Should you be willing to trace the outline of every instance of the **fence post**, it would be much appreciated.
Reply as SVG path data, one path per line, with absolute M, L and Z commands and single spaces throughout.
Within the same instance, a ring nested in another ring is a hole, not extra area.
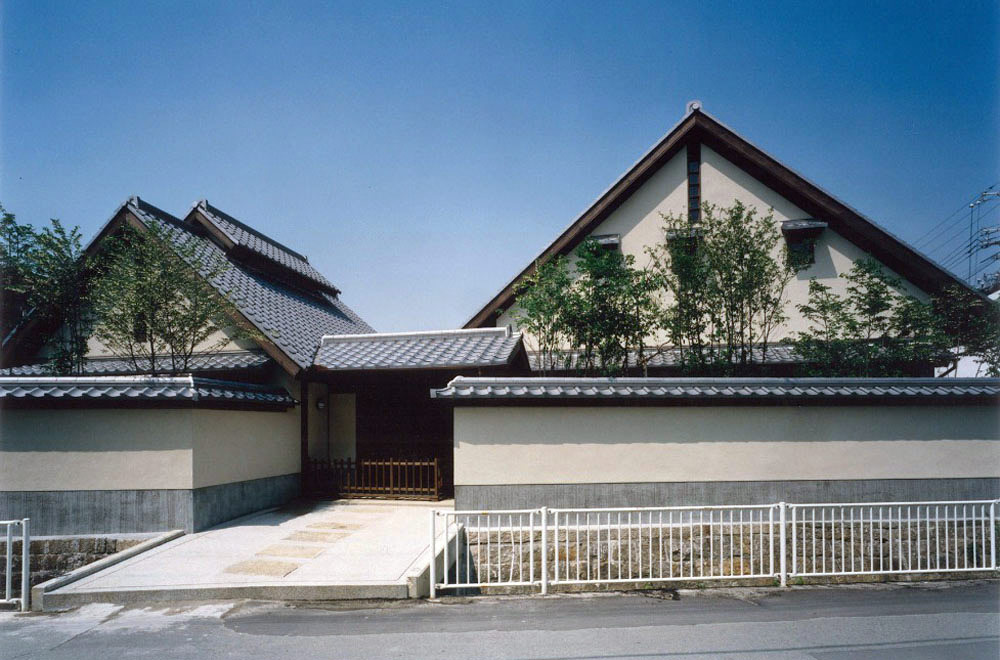
M 548 514 L 548 508 L 543 506 L 541 509 L 541 523 L 542 527 L 541 548 L 541 594 L 546 595 L 548 591 L 548 577 L 547 564 L 548 536 L 547 532 L 548 524 L 547 520 Z
M 430 531 L 431 535 L 430 542 L 430 558 L 429 577 L 430 581 L 429 592 L 429 597 L 432 599 L 436 597 L 436 525 L 437 510 L 431 510 L 430 514 Z M 447 539 L 444 540 L 447 544 Z
M 991 503 L 990 510 L 990 528 L 991 550 L 991 569 L 997 569 L 996 544 L 996 510 L 997 500 Z
M 5 568 L 5 600 L 10 600 L 12 593 L 12 580 L 13 558 L 13 539 L 12 524 L 6 523 Z
M 30 557 L 29 559 L 30 545 L 29 518 L 22 519 L 22 563 L 21 586 L 21 611 L 25 612 L 29 611 L 31 590 L 30 583 Z
M 793 575 L 797 573 L 797 544 L 796 519 L 797 509 L 793 504 L 792 509 L 791 531 L 792 539 L 792 573 Z
M 780 587 L 787 587 L 786 543 L 786 504 L 783 500 L 779 505 L 780 545 L 779 544 L 780 574 Z

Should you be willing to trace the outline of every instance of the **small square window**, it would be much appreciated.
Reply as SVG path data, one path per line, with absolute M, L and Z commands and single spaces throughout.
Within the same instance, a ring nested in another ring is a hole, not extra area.
M 806 239 L 798 241 L 790 241 L 787 246 L 789 259 L 794 268 L 801 270 L 815 263 L 815 240 L 811 239 Z
M 689 161 L 688 164 L 688 173 L 699 173 L 699 165 L 700 165 L 699 161 Z
M 688 175 L 688 180 L 689 184 L 698 184 L 699 182 L 699 174 L 697 173 L 692 173 Z

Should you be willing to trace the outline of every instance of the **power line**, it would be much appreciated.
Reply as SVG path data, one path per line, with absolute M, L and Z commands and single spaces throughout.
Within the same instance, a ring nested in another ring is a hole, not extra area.
M 932 234 L 936 235 L 939 234 L 938 228 L 947 223 L 964 210 L 969 208 L 969 204 L 973 203 L 979 198 L 981 194 L 977 194 L 959 207 L 943 220 L 939 222 L 914 242 L 915 247 L 928 242 L 932 238 Z M 988 191 L 991 190 L 1000 183 L 999 181 L 992 184 L 984 190 Z

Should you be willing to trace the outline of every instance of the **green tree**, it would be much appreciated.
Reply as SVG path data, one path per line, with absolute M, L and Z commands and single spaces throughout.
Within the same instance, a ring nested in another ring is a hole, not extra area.
M 936 296 L 933 305 L 942 327 L 951 340 L 951 347 L 956 359 L 970 357 L 980 361 L 980 376 L 1000 377 L 1000 303 L 988 299 L 964 288 L 955 286 L 946 289 Z
M 230 341 L 222 329 L 227 328 L 230 337 L 253 334 L 249 328 L 235 324 L 232 302 L 221 296 L 209 282 L 223 275 L 230 265 L 222 258 L 207 264 L 199 260 L 196 239 L 180 240 L 170 235 L 169 230 L 154 225 L 141 232 L 127 227 L 108 242 L 93 288 L 92 298 L 96 320 L 96 337 L 114 354 L 126 360 L 137 371 L 155 374 L 188 372 L 191 358 L 198 352 L 216 351 Z
M 571 284 L 568 267 L 565 257 L 560 256 L 543 263 L 536 263 L 534 271 L 523 279 L 516 289 L 517 305 L 513 315 L 519 328 L 526 331 L 530 349 L 536 352 L 541 373 L 545 374 L 557 368 L 562 347 L 566 342 L 565 307 Z
M 814 280 L 810 281 L 808 302 L 798 306 L 798 310 L 810 324 L 809 328 L 799 334 L 795 341 L 796 349 L 812 374 L 831 376 L 883 377 L 919 374 L 946 352 L 951 341 L 933 304 L 920 301 L 904 293 L 900 279 L 884 272 L 878 262 L 867 258 L 856 261 L 849 272 L 841 275 L 847 282 L 846 295 L 835 294 L 830 287 Z
M 4 338 L 29 316 L 45 328 L 52 328 L 45 350 L 54 371 L 62 374 L 79 373 L 87 348 L 89 322 L 85 281 L 87 264 L 82 248 L 81 236 L 78 228 L 66 229 L 58 219 L 52 219 L 49 226 L 37 231 L 29 225 L 19 224 L 14 215 L 0 208 L 0 276 L 2 280 L 2 328 Z
M 656 311 L 656 279 L 634 267 L 634 256 L 622 254 L 619 250 L 609 250 L 593 240 L 587 240 L 577 249 L 575 267 L 576 275 L 564 306 L 565 333 L 577 358 L 577 369 L 587 374 L 619 375 L 628 372 L 630 353 L 642 364 L 644 339 L 655 331 L 655 324 L 660 315 Z
M 692 223 L 684 216 L 664 215 L 665 242 L 648 250 L 659 280 L 673 300 L 665 309 L 664 325 L 673 344 L 680 349 L 682 367 L 689 371 L 717 371 L 725 374 L 750 373 L 756 363 L 765 362 L 772 334 L 787 319 L 785 291 L 797 268 L 789 256 L 772 213 L 763 216 L 736 200 L 732 206 L 722 208 L 705 202 L 698 222 Z
M 30 225 L 23 225 L 17 222 L 14 214 L 8 212 L 0 204 L 0 340 L 7 337 L 11 330 L 18 325 L 28 312 L 28 278 L 31 271 L 31 256 L 36 244 L 35 232 Z
M 51 364 L 57 373 L 80 373 L 87 351 L 87 341 L 91 328 L 91 322 L 86 284 L 88 263 L 83 251 L 79 228 L 66 229 L 59 220 L 53 219 L 50 225 L 36 234 L 36 244 L 29 255 L 30 269 L 28 275 L 28 304 L 47 324 L 56 329 L 49 342 Z

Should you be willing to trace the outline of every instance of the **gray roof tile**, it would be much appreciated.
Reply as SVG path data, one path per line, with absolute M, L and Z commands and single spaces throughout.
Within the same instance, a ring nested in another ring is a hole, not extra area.
M 193 232 L 191 227 L 176 218 L 137 198 L 129 202 L 129 209 L 143 222 L 158 225 L 178 244 L 193 244 L 199 264 L 194 264 L 205 272 L 221 261 L 228 263 L 229 267 L 212 283 L 219 291 L 230 297 L 238 308 L 258 329 L 300 367 L 305 368 L 311 365 L 321 338 L 325 334 L 375 332 L 372 328 L 359 317 L 337 297 L 325 292 L 313 293 L 302 291 L 245 268 L 229 260 L 223 249 L 208 239 Z
M 209 204 L 206 200 L 202 200 L 197 207 L 207 219 L 235 243 L 303 276 L 335 292 L 337 288 L 317 270 L 308 263 L 308 258 L 273 240 Z
M 314 362 L 317 367 L 333 370 L 443 368 L 500 366 L 510 363 L 521 344 L 521 334 L 513 334 L 506 328 L 486 329 L 329 336 L 324 337 Z
M 295 401 L 283 388 L 271 386 L 188 377 L 119 376 L 59 377 L 0 377 L 0 401 L 23 400 L 93 400 L 106 399 L 149 401 L 184 401 L 194 404 L 232 403 L 286 408 L 295 405 Z
M 273 362 L 263 351 L 243 351 L 205 354 L 192 356 L 186 372 L 213 371 L 236 371 L 261 369 Z M 110 358 L 88 358 L 83 365 L 83 375 L 120 375 L 136 373 L 136 371 L 128 361 L 120 358 L 108 357 Z M 54 375 L 51 365 L 44 363 L 1 369 L 0 374 L 13 376 Z M 148 361 L 139 360 L 139 367 L 148 366 Z M 140 369 L 140 372 L 145 372 L 149 369 Z
M 887 379 L 835 378 L 505 378 L 474 378 L 455 377 L 445 388 L 432 390 L 431 397 L 451 400 L 602 399 L 659 399 L 663 400 L 692 399 L 740 400 L 747 399 L 841 399 L 862 401 L 872 398 L 920 399 L 937 398 L 977 398 L 1000 405 L 1000 379 L 918 378 Z

